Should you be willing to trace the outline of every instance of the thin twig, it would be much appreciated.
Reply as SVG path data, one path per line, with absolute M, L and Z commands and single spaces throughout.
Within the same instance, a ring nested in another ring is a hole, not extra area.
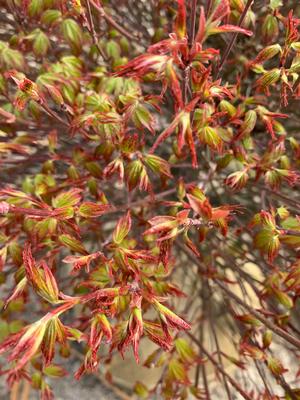
M 223 367 L 223 363 L 222 361 L 221 354 L 218 337 L 216 331 L 213 318 L 212 319 L 211 307 L 211 303 L 210 301 L 208 305 L 209 307 L 209 321 L 214 340 L 217 352 L 218 360 L 219 364 Z M 223 381 L 228 400 L 232 400 L 231 394 L 229 388 L 227 379 L 225 375 L 221 375 L 223 376 Z M 212 297 L 212 291 L 208 281 L 207 280 L 207 284 L 209 289 L 211 293 L 211 299 Z
M 217 279 L 213 279 L 213 282 L 221 288 L 228 296 L 230 299 L 234 300 L 235 304 L 238 304 L 248 311 L 252 315 L 256 318 L 276 334 L 284 339 L 291 344 L 300 350 L 300 340 L 293 336 L 289 333 L 280 327 L 274 324 L 273 322 L 266 318 L 258 311 L 245 302 L 237 295 L 231 291 L 223 281 Z M 206 273 L 206 270 L 198 259 L 185 245 L 178 241 L 176 241 L 176 245 L 197 265 L 200 273 Z
M 94 23 L 89 0 L 86 0 L 87 7 L 88 13 L 89 24 L 90 26 L 89 30 L 91 34 L 93 41 L 93 42 L 104 61 L 106 61 L 108 60 L 104 52 L 99 44 L 99 42 L 96 31 L 95 30 Z
M 10 400 L 18 400 L 18 398 L 20 382 L 15 382 L 12 387 L 10 394 Z
M 20 398 L 20 400 L 28 400 L 29 398 L 30 391 L 31 387 L 30 382 L 27 380 L 25 380 L 23 384 L 22 393 L 22 394 Z
M 132 400 L 132 397 L 128 395 L 122 390 L 114 385 L 110 383 L 103 377 L 99 374 L 93 374 L 94 377 L 101 382 L 101 384 L 111 391 L 122 400 Z M 75 355 L 76 357 L 82 361 L 84 360 L 84 356 L 81 352 L 74 348 L 72 351 Z
M 223 55 L 218 68 L 217 79 L 219 76 L 220 72 L 224 65 L 234 45 L 238 35 L 238 32 L 234 32 L 236 33 L 233 33 L 232 37 Z M 242 24 L 246 16 L 246 15 L 254 0 L 248 0 L 246 5 L 241 15 L 237 26 L 240 27 L 241 27 Z
M 108 23 L 112 26 L 123 35 L 127 37 L 128 39 L 132 40 L 139 41 L 139 39 L 129 33 L 126 29 L 121 26 L 116 22 L 115 22 L 113 18 L 107 14 L 102 6 L 103 5 L 98 5 L 94 0 L 90 0 L 91 3 L 95 9 L 99 12 L 101 17 L 103 17 L 106 21 Z
M 189 36 L 190 46 L 192 46 L 194 42 L 195 35 L 196 21 L 196 16 L 197 0 L 192 0 L 191 12 L 190 21 L 190 29 Z
M 205 355 L 215 367 L 230 383 L 241 395 L 244 399 L 249 400 L 253 400 L 251 396 L 246 393 L 239 385 L 223 368 L 212 356 L 203 346 L 201 342 L 192 334 L 188 332 L 187 331 L 187 335 L 191 338 L 193 342 L 197 344 L 197 345 L 202 351 Z

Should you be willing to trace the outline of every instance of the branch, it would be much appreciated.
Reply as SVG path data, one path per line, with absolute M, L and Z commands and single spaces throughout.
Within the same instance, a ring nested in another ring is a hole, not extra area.
M 194 42 L 195 34 L 196 18 L 196 14 L 197 0 L 192 0 L 191 12 L 190 21 L 190 33 L 189 31 L 190 46 L 192 46 Z
M 249 312 L 262 323 L 276 334 L 281 337 L 294 346 L 300 350 L 300 340 L 296 338 L 289 333 L 278 326 L 266 318 L 258 311 L 246 303 L 238 296 L 229 289 L 224 282 L 214 278 L 213 282 L 219 286 L 230 298 Z M 198 266 L 199 272 L 206 273 L 206 270 L 193 253 L 180 242 L 176 240 L 176 245 Z
M 223 368 L 211 355 L 202 345 L 202 343 L 192 334 L 188 332 L 187 333 L 187 334 L 191 339 L 201 350 L 215 367 L 222 375 L 223 377 L 227 379 L 230 383 L 241 395 L 244 399 L 249 400 L 253 400 L 253 398 L 246 393 L 240 386 Z
M 238 35 L 238 32 L 234 32 L 236 33 L 233 33 L 232 38 L 227 47 L 224 53 L 218 68 L 217 79 L 219 76 L 220 72 L 224 65 L 234 45 Z M 241 15 L 237 26 L 240 27 L 241 27 L 242 24 L 250 7 L 251 7 L 252 3 L 255 0 L 248 0 L 246 5 Z
M 112 17 L 106 13 L 102 5 L 98 5 L 94 0 L 90 0 L 91 3 L 95 9 L 99 12 L 101 17 L 103 17 L 106 21 L 108 23 L 112 26 L 123 35 L 129 39 L 131 40 L 138 41 L 139 41 L 139 39 L 132 35 L 124 28 L 114 21 Z
M 92 37 L 94 45 L 95 45 L 98 51 L 102 57 L 104 61 L 106 61 L 108 60 L 104 52 L 99 44 L 99 40 L 98 40 L 94 25 L 93 18 L 90 5 L 90 1 L 88 0 L 86 0 L 87 7 L 88 13 L 89 24 L 90 26 L 88 29 Z

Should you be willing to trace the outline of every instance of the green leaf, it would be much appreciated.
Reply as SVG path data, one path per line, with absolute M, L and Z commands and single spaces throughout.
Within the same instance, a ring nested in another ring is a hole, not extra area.
M 66 370 L 62 367 L 61 366 L 52 364 L 44 368 L 43 372 L 48 376 L 53 378 L 62 377 L 66 375 L 68 375 L 67 374 Z
M 36 55 L 40 56 L 44 56 L 46 55 L 50 45 L 50 42 L 47 35 L 44 32 L 40 31 L 36 36 L 33 43 L 33 50 Z
M 294 305 L 293 300 L 288 294 L 276 288 L 272 288 L 272 291 L 278 302 L 284 306 L 285 308 L 289 309 L 293 308 Z
M 253 130 L 256 124 L 257 119 L 257 115 L 255 111 L 254 110 L 250 110 L 246 112 L 243 123 L 242 124 L 240 130 L 241 128 L 241 132 L 243 135 L 247 135 L 250 134 Z
M 54 24 L 55 22 L 59 22 L 60 19 L 62 15 L 60 11 L 56 9 L 49 9 L 44 12 L 41 17 L 41 22 L 48 25 Z
M 146 386 L 142 383 L 141 382 L 137 382 L 134 387 L 134 392 L 138 397 L 140 399 L 147 399 L 149 396 L 149 391 Z
M 40 389 L 42 384 L 42 374 L 39 372 L 34 372 L 31 376 L 32 383 L 32 387 L 35 389 Z
M 77 51 L 81 49 L 83 37 L 82 36 L 82 31 L 80 27 L 75 20 L 68 18 L 63 21 L 62 25 L 62 29 L 63 35 L 66 41 L 73 47 L 74 47 Z
M 194 362 L 196 358 L 196 354 L 194 350 L 190 344 L 184 339 L 183 338 L 179 338 L 175 340 L 175 347 L 178 354 L 181 359 L 184 363 L 190 363 L 190 364 Z
M 105 49 L 106 49 L 106 52 L 109 58 L 111 58 L 115 60 L 119 58 L 120 56 L 120 52 L 121 52 L 119 44 L 115 41 L 114 40 L 110 40 L 108 41 L 107 41 Z
M 270 8 L 271 6 L 272 10 L 275 10 L 280 7 L 284 5 L 283 4 L 282 0 L 270 0 Z
M 9 48 L 6 44 L 2 51 L 1 49 L 0 52 L 0 65 L 2 65 L 8 69 L 11 68 L 15 68 L 19 70 L 23 70 L 25 64 L 23 56 L 19 51 Z
M 52 201 L 53 207 L 58 208 L 70 206 L 74 206 L 78 204 L 81 198 L 80 192 L 83 190 L 74 188 L 66 192 L 63 192 L 56 196 Z
M 214 128 L 207 126 L 203 128 L 201 128 L 198 132 L 198 136 L 200 141 L 206 144 L 211 148 L 214 150 L 221 151 L 223 145 L 223 141 Z
M 131 227 L 131 219 L 130 212 L 126 212 L 128 213 L 120 219 L 113 233 L 113 239 L 114 243 L 119 244 L 121 244 L 130 231 Z
M 136 126 L 136 127 L 140 129 L 144 127 L 148 129 L 149 131 L 154 132 L 154 130 L 152 126 L 153 122 L 153 118 L 151 114 L 147 108 L 140 104 L 133 108 L 135 109 L 134 110 L 132 116 L 133 121 Z
M 272 373 L 276 376 L 282 375 L 285 371 L 287 371 L 283 366 L 280 360 L 271 356 L 270 355 L 267 359 L 267 363 L 268 367 Z
M 173 380 L 184 383 L 188 383 L 189 381 L 187 374 L 187 371 L 183 364 L 178 360 L 177 359 L 173 359 L 169 362 L 169 366 L 168 367 L 170 376 Z
M 260 87 L 264 89 L 271 85 L 275 83 L 279 80 L 281 74 L 281 70 L 279 68 L 275 68 L 263 74 L 263 76 L 257 80 L 256 85 L 256 86 Z
M 28 13 L 31 17 L 40 14 L 43 10 L 43 0 L 31 0 L 28 7 Z
M 137 186 L 138 183 L 142 174 L 144 167 L 140 160 L 134 160 L 129 163 L 126 168 L 126 173 L 129 189 L 130 187 L 130 190 Z
M 104 214 L 109 208 L 110 210 L 110 206 L 105 204 L 98 204 L 90 202 L 83 202 L 80 206 L 78 210 L 78 212 L 81 217 L 88 218 L 96 218 Z
M 291 216 L 284 219 L 281 223 L 282 228 L 284 229 L 299 230 L 300 232 L 300 223 L 299 219 Z
M 162 158 L 158 156 L 151 154 L 147 154 L 143 159 L 145 163 L 154 173 L 168 177 L 172 177 L 170 170 L 170 166 L 168 162 Z
M 263 252 L 268 254 L 268 257 L 271 262 L 277 254 L 279 250 L 280 244 L 279 235 L 273 232 L 271 229 L 265 228 L 255 235 L 254 240 L 254 242 L 255 246 Z
M 68 234 L 63 234 L 59 236 L 59 240 L 61 243 L 63 245 L 71 250 L 85 255 L 88 254 L 82 243 L 78 240 L 72 236 Z

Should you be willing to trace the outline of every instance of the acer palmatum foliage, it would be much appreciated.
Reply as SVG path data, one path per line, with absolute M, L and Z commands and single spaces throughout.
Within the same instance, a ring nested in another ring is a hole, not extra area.
M 300 292 L 300 266 L 297 252 L 300 246 L 299 181 L 300 140 L 298 131 L 300 83 L 300 19 L 298 2 L 238 0 L 115 1 L 1 0 L 0 65 L 0 152 L 1 174 L 0 201 L 0 274 L 2 306 L 0 354 L 8 358 L 1 365 L 1 374 L 6 374 L 9 385 L 24 379 L 40 392 L 42 400 L 53 398 L 49 377 L 64 377 L 67 372 L 58 356 L 71 357 L 75 341 L 79 342 L 85 359 L 74 377 L 107 368 L 116 355 L 132 349 L 136 361 L 148 367 L 163 367 L 158 384 L 130 383 L 139 398 L 148 398 L 155 394 L 164 399 L 211 398 L 216 381 L 224 387 L 224 398 L 267 399 L 300 399 L 300 389 L 286 374 L 291 368 L 278 353 L 278 343 L 296 358 L 300 356 L 300 326 L 296 317 Z M 261 382 L 251 389 L 238 380 L 230 363 L 246 375 L 249 368 L 256 368 Z M 140 357 L 139 348 L 145 338 L 153 342 L 157 349 L 146 359 Z M 220 343 L 220 331 L 232 339 L 228 349 Z

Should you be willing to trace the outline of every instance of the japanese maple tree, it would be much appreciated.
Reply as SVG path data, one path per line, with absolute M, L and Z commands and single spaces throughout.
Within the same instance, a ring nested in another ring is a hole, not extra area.
M 52 400 L 51 378 L 62 378 L 68 373 L 63 359 L 81 351 L 84 360 L 75 374 L 76 380 L 88 373 L 97 373 L 101 364 L 105 370 L 119 353 L 132 351 L 137 363 L 150 367 L 162 367 L 160 379 L 152 386 L 143 381 L 129 383 L 139 398 L 188 399 L 212 399 L 216 381 L 222 389 L 222 398 L 256 400 L 300 399 L 297 364 L 300 354 L 299 298 L 300 294 L 300 218 L 299 173 L 300 157 L 299 112 L 300 80 L 300 8 L 297 1 L 265 0 L 111 0 L 8 0 L 0 2 L 0 261 L 1 306 L 0 333 L 1 373 L 11 387 L 23 379 L 40 392 L 41 400 Z M 261 382 L 250 388 L 238 376 L 247 377 L 254 368 Z M 142 359 L 139 349 L 148 340 L 155 344 L 155 351 Z M 295 365 L 286 365 L 278 349 L 282 349 L 293 357 Z M 230 346 L 221 345 L 221 333 L 229 339 Z M 114 383 L 113 369 L 106 378 Z

